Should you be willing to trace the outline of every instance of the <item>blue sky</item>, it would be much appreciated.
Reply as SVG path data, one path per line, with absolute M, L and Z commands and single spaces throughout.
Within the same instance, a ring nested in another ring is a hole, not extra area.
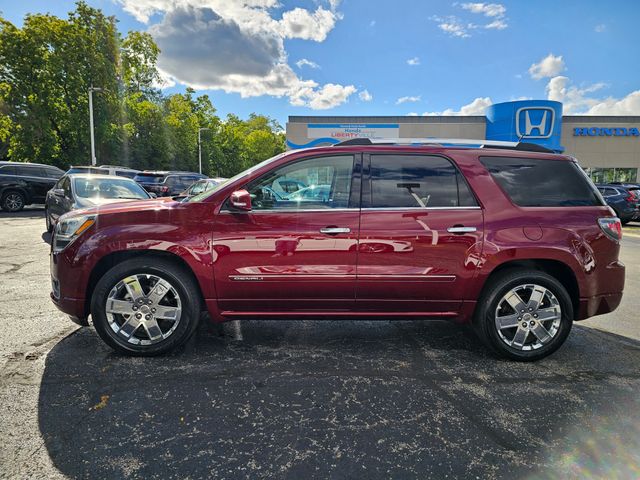
M 600 1 L 521 1 L 494 3 L 434 1 L 311 0 L 307 1 L 247 0 L 99 0 L 87 2 L 118 18 L 122 33 L 132 29 L 150 31 L 163 50 L 159 63 L 166 77 L 167 92 L 183 91 L 186 84 L 209 94 L 220 114 L 235 113 L 243 117 L 253 112 L 271 115 L 284 124 L 288 115 L 368 115 L 481 114 L 488 104 L 522 98 L 550 99 L 563 101 L 566 113 L 640 115 L 640 64 L 637 47 L 640 1 L 629 0 L 612 3 Z M 75 6 L 72 1 L 31 1 L 3 2 L 0 10 L 5 18 L 19 25 L 26 13 L 48 12 L 62 17 Z

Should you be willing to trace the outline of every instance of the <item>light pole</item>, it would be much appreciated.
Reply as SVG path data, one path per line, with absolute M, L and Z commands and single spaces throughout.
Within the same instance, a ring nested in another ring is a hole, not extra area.
M 202 174 L 202 170 L 201 151 L 201 132 L 206 130 L 210 130 L 209 128 L 201 127 L 198 131 L 198 149 L 199 169 L 199 173 Z
M 102 88 L 94 87 L 91 85 L 88 90 L 89 98 L 89 104 L 90 126 L 91 153 L 91 163 L 94 167 L 96 164 L 95 148 L 94 129 L 93 106 L 93 92 L 95 91 L 97 92 L 102 91 Z

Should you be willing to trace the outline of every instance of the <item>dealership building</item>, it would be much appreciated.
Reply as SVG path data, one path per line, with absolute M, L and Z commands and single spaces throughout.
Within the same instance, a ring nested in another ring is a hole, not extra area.
M 495 104 L 487 108 L 484 116 L 368 116 L 358 117 L 336 116 L 289 116 L 286 128 L 287 147 L 291 149 L 334 144 L 344 140 L 363 137 L 374 138 L 429 138 L 519 141 L 539 144 L 552 150 L 576 157 L 581 165 L 596 182 L 609 182 L 613 181 L 640 182 L 640 116 L 598 116 L 562 115 L 562 103 L 545 100 L 526 100 Z

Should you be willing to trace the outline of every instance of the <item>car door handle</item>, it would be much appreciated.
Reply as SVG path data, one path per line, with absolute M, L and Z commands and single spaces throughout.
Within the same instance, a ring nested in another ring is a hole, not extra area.
M 476 232 L 478 228 L 474 227 L 468 227 L 460 225 L 457 225 L 450 227 L 446 230 L 450 233 L 459 234 Z
M 350 228 L 346 227 L 333 227 L 329 227 L 321 228 L 320 231 L 321 233 L 326 234 L 333 235 L 343 233 L 349 233 L 351 232 Z

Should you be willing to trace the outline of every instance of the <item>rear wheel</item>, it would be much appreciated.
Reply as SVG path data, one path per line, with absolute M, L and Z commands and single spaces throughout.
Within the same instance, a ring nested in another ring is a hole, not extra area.
M 9 191 L 4 194 L 2 198 L 2 209 L 8 212 L 17 212 L 23 209 L 25 205 L 26 201 L 24 194 L 18 191 Z
M 533 361 L 546 357 L 558 349 L 565 341 L 571 329 L 573 318 L 573 308 L 571 300 L 564 286 L 553 277 L 543 272 L 532 270 L 511 270 L 499 275 L 491 280 L 479 302 L 476 313 L 475 326 L 480 337 L 493 351 L 506 358 L 523 361 Z
M 117 265 L 107 272 L 97 284 L 92 298 L 91 311 L 94 325 L 101 338 L 115 350 L 129 355 L 150 356 L 165 353 L 184 343 L 196 330 L 200 315 L 200 296 L 199 291 L 190 273 L 186 269 L 166 260 L 149 258 L 139 258 Z

